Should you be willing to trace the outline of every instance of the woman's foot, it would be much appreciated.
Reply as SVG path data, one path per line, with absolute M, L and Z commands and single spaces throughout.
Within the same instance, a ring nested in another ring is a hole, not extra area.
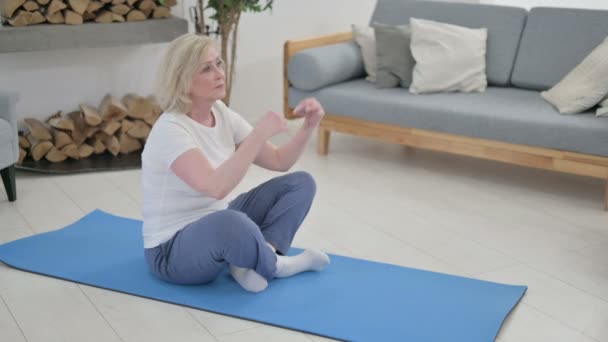
M 268 287 L 268 281 L 252 269 L 242 268 L 230 265 L 230 272 L 233 277 L 241 287 L 248 291 L 256 293 L 264 290 Z
M 299 255 L 293 256 L 283 256 L 277 255 L 277 269 L 274 277 L 280 278 L 289 277 L 296 274 L 307 271 L 320 271 L 331 262 L 328 255 L 320 251 L 307 249 Z

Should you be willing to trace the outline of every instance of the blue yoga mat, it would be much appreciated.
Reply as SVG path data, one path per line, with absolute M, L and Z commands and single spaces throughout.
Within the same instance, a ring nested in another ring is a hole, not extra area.
M 225 271 L 216 281 L 206 285 L 194 286 L 174 285 L 160 281 L 148 272 L 143 255 L 143 243 L 141 235 L 141 221 L 119 217 L 97 210 L 61 230 L 36 235 L 0 245 L 0 261 L 18 269 L 134 295 L 337 339 L 353 341 L 444 341 L 459 342 L 494 341 L 505 318 L 522 297 L 527 287 L 501 284 L 335 255 L 330 255 L 331 264 L 321 272 L 305 272 L 290 278 L 273 279 L 265 291 L 257 294 L 245 292 Z

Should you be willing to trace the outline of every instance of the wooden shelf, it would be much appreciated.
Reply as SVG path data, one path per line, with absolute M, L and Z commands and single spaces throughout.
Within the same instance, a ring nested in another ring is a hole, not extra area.
M 144 21 L 102 24 L 98 23 L 87 23 L 79 25 L 45 24 L 20 27 L 0 26 L 0 53 L 7 53 L 64 49 L 79 48 L 91 48 L 160 43 L 171 41 L 181 35 L 188 32 L 188 24 L 185 19 L 172 17 L 165 19 L 149 19 Z

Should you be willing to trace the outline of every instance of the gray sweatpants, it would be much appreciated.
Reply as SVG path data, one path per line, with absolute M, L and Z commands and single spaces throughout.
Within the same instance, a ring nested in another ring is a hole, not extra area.
M 276 268 L 276 256 L 268 246 L 266 241 L 276 247 L 278 254 L 287 255 L 295 234 L 309 211 L 316 191 L 316 186 L 311 174 L 299 171 L 274 178 L 239 196 L 229 203 L 229 208 L 207 215 L 188 225 L 178 232 L 169 240 L 156 247 L 145 249 L 145 257 L 151 271 L 162 280 L 179 284 L 203 284 L 214 280 L 228 264 L 243 268 L 253 269 L 267 280 L 273 279 Z

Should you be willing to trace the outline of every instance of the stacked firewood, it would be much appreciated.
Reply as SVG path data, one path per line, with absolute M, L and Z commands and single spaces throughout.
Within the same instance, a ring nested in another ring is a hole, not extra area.
M 24 123 L 27 130 L 19 132 L 20 155 L 18 165 L 22 164 L 24 159 L 31 157 L 35 162 L 44 158 L 50 162 L 61 162 L 69 158 L 74 159 L 87 158 L 94 154 L 110 153 L 114 156 L 130 153 L 142 149 L 153 125 L 161 114 L 161 109 L 153 97 L 143 97 L 128 93 L 121 101 L 109 94 L 104 97 L 98 108 L 85 104 L 80 104 L 79 110 L 73 111 L 64 115 L 59 111 L 43 121 L 33 118 L 25 118 Z
M 114 22 L 137 21 L 152 19 L 167 18 L 171 16 L 170 7 L 177 5 L 177 0 L 0 0 L 0 12 L 4 20 L 11 26 L 24 26 L 44 23 L 57 24 L 82 24 L 86 22 L 109 23 Z

